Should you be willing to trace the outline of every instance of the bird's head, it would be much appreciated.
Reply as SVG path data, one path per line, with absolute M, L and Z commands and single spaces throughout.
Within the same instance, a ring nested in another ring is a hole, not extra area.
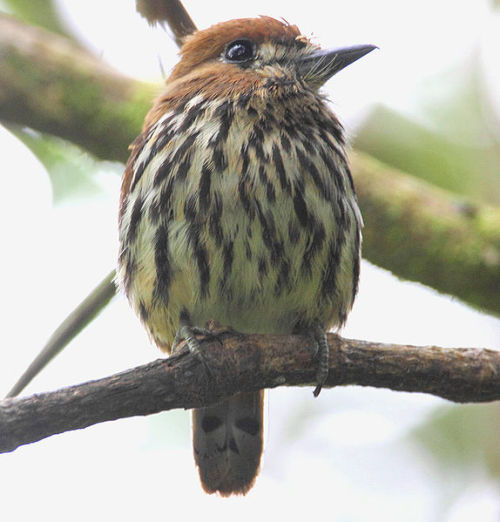
M 180 51 L 181 59 L 173 70 L 168 83 L 183 83 L 190 91 L 197 87 L 207 92 L 212 90 L 214 96 L 253 91 L 260 89 L 271 89 L 276 86 L 291 86 L 300 84 L 315 90 L 340 70 L 376 48 L 370 44 L 331 50 L 322 50 L 301 33 L 297 27 L 276 19 L 262 16 L 258 18 L 238 19 L 220 23 L 189 36 Z

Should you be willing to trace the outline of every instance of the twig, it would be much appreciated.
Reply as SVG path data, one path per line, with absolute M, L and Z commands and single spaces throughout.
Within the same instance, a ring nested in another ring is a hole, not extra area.
M 184 38 L 188 35 L 196 31 L 196 26 L 181 2 L 177 0 L 137 0 L 136 3 L 137 10 L 141 15 L 147 19 L 150 24 L 159 23 L 168 27 L 173 34 L 174 40 L 179 47 L 183 44 Z
M 86 427 L 101 422 L 137 415 L 146 415 L 175 408 L 192 408 L 212 403 L 240 391 L 248 391 L 285 385 L 313 385 L 316 371 L 313 349 L 308 338 L 300 336 L 244 335 L 234 333 L 220 335 L 219 340 L 202 340 L 202 347 L 205 361 L 212 373 L 208 376 L 198 358 L 183 349 L 171 358 L 160 360 L 105 378 L 56 391 L 18 399 L 6 399 L 0 402 L 0 452 L 9 452 L 21 445 L 37 441 L 57 433 Z M 485 349 L 422 347 L 372 343 L 345 339 L 329 333 L 330 352 L 330 373 L 326 386 L 351 385 L 382 387 L 400 391 L 428 393 L 457 402 L 486 402 L 500 399 L 500 352 Z
M 49 339 L 46 344 L 8 393 L 7 398 L 14 397 L 19 394 L 44 367 L 73 339 L 104 309 L 115 294 L 116 290 L 114 283 L 115 271 L 111 271 L 98 285 L 66 318 L 54 332 Z

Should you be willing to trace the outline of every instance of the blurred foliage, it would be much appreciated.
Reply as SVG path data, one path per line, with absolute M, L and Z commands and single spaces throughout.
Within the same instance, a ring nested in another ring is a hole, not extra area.
M 53 200 L 55 204 L 71 198 L 85 196 L 96 196 L 103 191 L 99 182 L 99 173 L 103 170 L 115 170 L 120 176 L 123 170 L 123 165 L 116 163 L 98 161 L 85 151 L 67 141 L 48 135 L 43 135 L 31 130 L 24 129 L 13 132 L 17 137 L 34 153 L 47 170 L 52 184 Z
M 466 404 L 447 407 L 440 409 L 425 423 L 415 430 L 414 437 L 431 452 L 433 457 L 451 468 L 471 468 L 484 467 L 493 476 L 500 480 L 500 408 L 497 402 L 489 404 Z
M 60 17 L 56 4 L 53 0 L 3 0 L 3 4 L 5 4 L 11 13 L 26 22 L 44 28 L 53 32 L 67 37 L 71 37 Z
M 380 106 L 374 110 L 355 140 L 355 146 L 382 161 L 448 190 L 493 204 L 500 204 L 500 146 L 498 122 L 491 120 L 492 109 L 488 107 L 487 96 L 482 85 L 476 55 L 470 57 L 471 63 L 462 64 L 459 68 L 437 75 L 426 87 L 426 93 L 421 108 L 425 126 L 388 108 Z

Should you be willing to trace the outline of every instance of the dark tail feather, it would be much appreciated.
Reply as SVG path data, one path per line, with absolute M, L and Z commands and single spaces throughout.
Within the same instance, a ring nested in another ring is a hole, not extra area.
M 246 494 L 253 485 L 259 469 L 263 445 L 263 403 L 264 391 L 238 394 L 225 401 L 209 407 L 193 410 L 193 444 L 195 460 L 198 467 L 202 486 L 207 493 L 219 492 L 223 496 L 228 496 L 232 494 Z

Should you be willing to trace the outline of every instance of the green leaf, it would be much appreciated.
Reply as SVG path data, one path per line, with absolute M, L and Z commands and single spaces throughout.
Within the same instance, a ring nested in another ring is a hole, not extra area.
M 45 167 L 49 175 L 52 184 L 54 203 L 60 203 L 66 199 L 77 197 L 91 197 L 100 194 L 102 190 L 98 177 L 99 173 L 105 170 L 115 170 L 118 175 L 124 170 L 122 164 L 95 160 L 91 155 L 78 147 L 64 140 L 48 135 L 44 135 L 28 129 L 13 131 L 16 135 L 37 157 Z
M 500 186 L 498 172 L 500 161 L 500 144 L 497 136 L 491 130 L 492 122 L 487 119 L 494 112 L 488 105 L 488 97 L 485 93 L 475 55 L 456 68 L 445 72 L 428 81 L 420 94 L 420 113 L 427 122 L 425 126 L 388 108 L 381 106 L 375 109 L 355 139 L 354 145 L 384 162 L 419 177 L 440 187 L 471 198 L 494 204 L 500 204 Z
M 415 438 L 427 448 L 442 463 L 454 468 L 476 468 L 482 465 L 495 477 L 500 477 L 500 440 L 498 436 L 500 432 L 500 410 L 495 402 L 491 404 L 470 404 L 443 408 L 425 424 L 414 432 Z
M 14 15 L 26 22 L 46 29 L 52 32 L 71 38 L 63 23 L 53 0 L 2 0 Z

